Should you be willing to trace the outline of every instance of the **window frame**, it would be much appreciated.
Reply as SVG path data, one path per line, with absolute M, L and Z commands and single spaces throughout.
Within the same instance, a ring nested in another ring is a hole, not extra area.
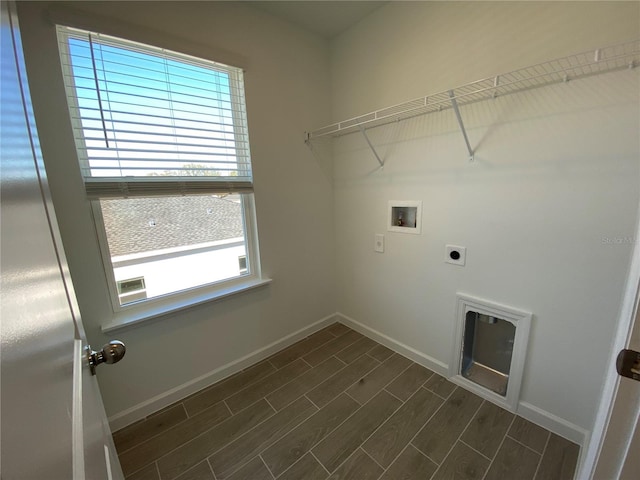
M 251 191 L 237 191 L 241 199 L 242 218 L 245 237 L 245 251 L 247 259 L 248 271 L 234 277 L 145 299 L 122 305 L 109 248 L 105 225 L 100 204 L 100 199 L 92 198 L 84 191 L 90 204 L 90 209 L 113 313 L 113 318 L 102 326 L 102 330 L 106 332 L 206 302 L 216 300 L 270 283 L 271 279 L 262 277 L 261 263 L 259 250 L 255 204 L 255 198 L 251 187 Z M 242 69 L 230 66 L 228 68 L 240 71 L 241 90 L 229 86 L 240 103 L 240 112 L 233 110 L 233 124 L 242 126 L 247 139 L 245 148 L 249 149 L 248 124 L 246 116 L 246 99 Z M 225 67 L 225 65 L 216 61 L 145 44 L 119 37 L 114 37 L 104 34 L 109 37 L 163 51 L 168 57 L 176 60 L 192 58 L 199 61 L 209 62 Z M 82 120 L 79 114 L 76 119 L 71 113 L 72 107 L 79 108 L 74 95 L 70 95 L 64 87 L 68 105 L 67 114 L 73 129 L 83 131 Z M 89 165 L 86 150 L 79 148 L 74 139 L 78 170 L 82 173 L 83 165 Z M 72 68 L 62 61 L 63 51 L 59 40 L 60 63 L 63 75 L 74 79 Z M 149 196 L 169 197 L 178 195 L 174 193 L 159 194 L 155 193 Z M 239 145 L 238 135 L 243 135 L 236 131 L 236 145 Z M 194 177 L 190 182 L 197 183 L 199 177 Z M 213 195 L 217 192 L 203 192 L 204 195 Z M 89 183 L 83 175 L 83 181 L 85 186 Z M 64 41 L 64 45 L 68 50 L 68 43 Z M 82 142 L 86 141 L 83 133 Z M 250 162 L 251 154 L 247 152 Z M 62 28 L 69 28 L 62 25 L 58 25 Z M 75 83 L 71 86 L 75 91 Z

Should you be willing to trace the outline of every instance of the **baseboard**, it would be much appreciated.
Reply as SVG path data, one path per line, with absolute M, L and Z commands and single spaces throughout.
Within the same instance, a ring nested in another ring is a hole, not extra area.
M 447 378 L 449 368 L 448 364 L 442 362 L 413 348 L 406 345 L 343 314 L 337 311 L 338 321 L 372 339 L 382 344 L 400 354 L 429 369 Z
M 144 418 L 188 396 L 252 365 L 329 325 L 340 320 L 334 313 L 305 327 L 242 357 L 226 364 L 192 380 L 160 394 L 123 411 L 108 417 L 109 424 L 113 432 Z
M 581 427 L 572 423 L 553 414 L 537 407 L 527 402 L 520 401 L 518 405 L 517 414 L 522 417 L 544 428 L 581 446 L 586 445 L 586 441 L 589 437 L 589 432 Z
M 449 369 L 447 364 L 406 345 L 351 318 L 337 311 L 336 316 L 339 321 L 347 326 L 380 343 L 400 354 L 433 371 L 445 377 L 449 378 Z M 517 408 L 518 415 L 540 426 L 581 446 L 585 445 L 589 435 L 588 431 L 559 417 L 537 407 L 529 403 L 520 401 Z M 460 388 L 465 388 L 463 384 Z

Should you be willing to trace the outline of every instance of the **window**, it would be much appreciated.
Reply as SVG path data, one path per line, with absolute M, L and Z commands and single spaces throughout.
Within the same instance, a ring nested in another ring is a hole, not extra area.
M 121 305 L 137 300 L 146 299 L 146 291 L 144 277 L 130 279 L 117 281 L 118 294 Z
M 243 255 L 238 257 L 239 271 L 241 273 L 246 273 L 247 271 L 247 260 L 246 255 Z
M 95 33 L 59 26 L 58 33 L 62 66 L 78 158 L 88 198 L 92 201 L 94 217 L 109 281 L 115 310 L 180 293 L 184 295 L 204 288 L 214 291 L 259 275 L 259 263 L 253 207 L 253 187 L 244 97 L 242 71 L 237 68 Z

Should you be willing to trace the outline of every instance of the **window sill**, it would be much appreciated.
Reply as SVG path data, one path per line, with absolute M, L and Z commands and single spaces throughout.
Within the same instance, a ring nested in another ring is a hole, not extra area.
M 196 306 L 207 302 L 211 302 L 235 295 L 270 284 L 272 280 L 268 278 L 252 278 L 229 286 L 204 293 L 194 295 L 156 304 L 145 305 L 142 310 L 137 308 L 135 312 L 129 311 L 124 311 L 116 313 L 112 321 L 101 326 L 102 333 L 108 333 L 138 325 L 149 320 L 154 319 Z

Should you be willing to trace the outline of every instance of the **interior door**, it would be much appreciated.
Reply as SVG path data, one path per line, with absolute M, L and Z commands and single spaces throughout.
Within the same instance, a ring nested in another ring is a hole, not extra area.
M 640 381 L 622 377 L 621 376 L 602 447 L 593 476 L 595 480 L 607 479 L 634 480 L 640 478 L 640 428 L 639 424 L 640 414 Z M 638 302 L 640 301 L 640 289 L 639 287 L 635 308 L 635 321 L 632 327 L 626 348 L 631 350 L 640 351 L 640 310 Z
M 0 5 L 0 51 L 1 55 L 0 120 L 1 170 L 0 174 L 1 214 L 1 365 L 1 474 L 3 480 L 52 479 L 123 479 L 111 437 L 96 380 L 90 373 L 84 348 L 86 341 L 51 202 L 30 103 L 16 13 L 14 4 L 2 1 Z

